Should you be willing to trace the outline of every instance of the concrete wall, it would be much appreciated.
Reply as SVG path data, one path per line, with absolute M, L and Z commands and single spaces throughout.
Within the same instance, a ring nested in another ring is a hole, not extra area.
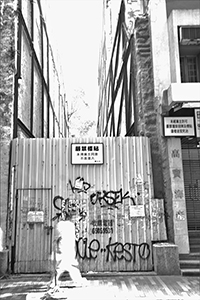
M 165 0 L 150 1 L 149 10 L 150 14 L 151 40 L 152 50 L 153 70 L 154 84 L 154 90 L 155 96 L 154 100 L 157 114 L 157 133 L 159 141 L 159 150 L 161 157 L 161 165 L 163 178 L 162 183 L 164 190 L 164 194 L 167 226 L 168 238 L 169 242 L 174 242 L 174 230 L 173 217 L 172 196 L 170 180 L 171 181 L 169 170 L 169 166 L 167 146 L 167 140 L 162 137 L 162 115 L 163 109 L 162 105 L 163 101 L 163 91 L 169 87 L 171 81 L 170 72 L 170 66 L 169 47 L 167 19 L 166 5 Z
M 170 65 L 167 19 L 165 1 L 153 1 L 150 12 L 150 20 L 147 16 L 136 19 L 135 26 L 135 70 L 136 92 L 135 96 L 136 102 L 136 114 L 137 134 L 150 137 L 154 187 L 154 193 L 156 198 L 165 198 L 165 207 L 168 238 L 169 242 L 175 242 L 175 228 L 173 195 L 173 177 L 170 171 L 172 167 L 169 158 L 170 153 L 167 139 L 163 137 L 162 128 L 162 114 L 164 110 L 168 106 L 167 99 L 163 99 L 163 92 L 170 84 Z
M 188 8 L 192 9 L 199 9 L 200 7 L 200 5 L 199 0 L 170 0 L 166 0 L 167 10 L 167 16 L 169 16 L 173 9 L 174 10 L 188 10 Z
M 199 26 L 200 22 L 200 3 L 199 5 L 199 10 L 195 9 L 193 10 L 189 9 L 185 10 L 173 10 L 170 15 L 168 19 L 169 44 L 170 48 L 170 62 L 171 78 L 171 82 L 174 83 L 181 83 L 180 64 L 179 46 L 178 41 L 178 26 L 190 25 L 193 26 Z
M 151 39 L 153 63 L 154 91 L 155 95 L 154 102 L 157 114 L 157 134 L 159 141 L 159 149 L 161 157 L 161 164 L 163 179 L 162 183 L 164 190 L 164 194 L 166 214 L 168 240 L 177 244 L 179 248 L 179 253 L 188 253 L 189 251 L 186 210 L 184 192 L 183 172 L 181 154 L 181 143 L 179 138 L 164 138 L 162 130 L 162 114 L 168 113 L 168 100 L 164 91 L 167 89 L 173 80 L 177 80 L 178 75 L 180 79 L 180 65 L 175 64 L 179 58 L 177 54 L 178 40 L 174 40 L 175 29 L 171 30 L 175 26 L 174 19 L 167 20 L 166 0 L 154 0 L 150 2 L 150 13 Z M 180 173 L 180 178 L 176 178 L 176 172 Z M 174 153 L 178 153 L 178 157 L 173 157 Z M 170 34 L 167 33 L 169 29 Z M 179 167 L 177 168 L 177 163 Z
M 185 198 L 184 182 L 183 173 L 182 155 L 181 144 L 181 138 L 168 138 L 168 157 L 169 161 L 170 181 L 170 186 L 172 201 L 172 205 L 173 211 L 172 211 L 174 231 L 174 241 L 177 246 L 178 244 L 179 253 L 189 253 L 189 244 L 188 233 L 187 218 Z
M 169 87 L 171 81 L 170 74 L 170 50 L 168 36 L 168 27 L 165 0 L 152 1 L 150 12 L 150 18 L 147 16 L 141 16 L 135 19 L 134 38 L 134 60 L 135 110 L 135 127 L 137 135 L 149 136 L 151 145 L 152 165 L 154 188 L 154 196 L 160 199 L 165 198 L 165 216 L 167 225 L 168 241 L 178 244 L 180 253 L 188 253 L 189 249 L 188 244 L 187 221 L 184 191 L 183 173 L 181 155 L 181 148 L 180 139 L 170 139 L 163 137 L 163 132 L 162 115 L 168 108 L 168 100 L 164 94 L 165 89 Z M 176 164 L 179 164 L 181 179 L 173 177 L 176 172 Z M 178 153 L 179 157 L 173 157 L 174 153 Z
M 10 142 L 12 135 L 13 125 L 13 88 L 14 64 L 15 53 L 14 36 L 14 21 L 15 17 L 14 12 L 14 0 L 8 0 L 1 3 L 0 16 L 1 21 L 0 24 L 0 65 L 1 63 L 0 72 L 0 226 L 4 233 L 4 238 L 3 247 L 5 247 L 6 218 L 7 214 L 7 208 L 8 186 L 9 164 L 9 160 Z

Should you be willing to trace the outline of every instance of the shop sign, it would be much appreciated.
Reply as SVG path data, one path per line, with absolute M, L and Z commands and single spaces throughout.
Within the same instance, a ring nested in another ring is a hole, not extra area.
M 103 143 L 72 143 L 71 148 L 71 160 L 72 164 L 76 165 L 85 164 L 103 164 Z
M 196 137 L 198 137 L 199 139 L 200 135 L 200 109 L 195 109 L 194 113 L 195 111 L 195 117 L 196 131 Z
M 194 118 L 192 117 L 164 117 L 164 136 L 195 136 L 194 123 Z

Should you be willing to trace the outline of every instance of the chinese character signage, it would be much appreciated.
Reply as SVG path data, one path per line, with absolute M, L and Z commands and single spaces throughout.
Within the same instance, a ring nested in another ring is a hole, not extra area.
M 130 211 L 130 215 L 131 219 L 133 217 L 145 217 L 145 214 L 144 205 L 132 205 L 129 207 Z
M 164 117 L 164 135 L 167 136 L 195 136 L 194 123 L 194 118 L 192 117 Z
M 200 136 L 200 109 L 195 109 L 195 117 L 196 131 L 196 137 L 199 138 Z
M 72 164 L 103 164 L 103 144 L 101 143 L 73 143 L 71 146 L 72 155 L 71 156 L 72 160 Z
M 43 223 L 44 221 L 44 212 L 42 211 L 29 211 L 27 215 L 27 222 L 30 223 Z

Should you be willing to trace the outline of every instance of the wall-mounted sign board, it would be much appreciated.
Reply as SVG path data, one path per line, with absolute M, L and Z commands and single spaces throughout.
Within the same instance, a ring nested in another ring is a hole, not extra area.
M 43 223 L 44 221 L 44 212 L 42 211 L 29 211 L 27 215 L 27 222 L 30 223 Z
M 103 164 L 103 154 L 104 156 L 103 149 L 103 143 L 72 143 L 71 146 L 71 163 L 75 165 L 85 164 L 83 165 L 91 164 L 89 165 L 99 164 L 99 165 Z
M 182 136 L 195 136 L 194 122 L 194 118 L 192 117 L 182 117 L 179 116 L 175 117 L 164 117 L 164 136 L 174 137 L 175 136 L 179 137 Z
M 129 209 L 130 209 L 130 217 L 132 218 L 136 217 L 134 218 L 139 217 L 145 217 L 145 214 L 144 205 L 131 205 Z
M 196 137 L 199 138 L 200 138 L 200 109 L 195 109 L 194 111 L 195 115 L 195 119 L 196 129 Z

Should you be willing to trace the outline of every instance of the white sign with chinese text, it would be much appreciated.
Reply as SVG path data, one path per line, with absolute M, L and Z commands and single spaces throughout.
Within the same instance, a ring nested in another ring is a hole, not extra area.
M 167 136 L 195 136 L 194 123 L 194 118 L 192 117 L 164 117 L 164 135 Z
M 200 136 L 200 109 L 195 109 L 195 117 L 196 131 L 196 137 L 199 138 Z
M 27 215 L 27 222 L 30 223 L 43 223 L 44 221 L 44 212 L 42 211 L 29 211 Z
M 145 217 L 145 214 L 144 205 L 131 205 L 130 208 L 130 215 L 131 219 L 133 217 Z
M 72 164 L 103 164 L 103 143 L 72 143 L 71 148 L 71 155 L 72 161 L 71 159 Z

